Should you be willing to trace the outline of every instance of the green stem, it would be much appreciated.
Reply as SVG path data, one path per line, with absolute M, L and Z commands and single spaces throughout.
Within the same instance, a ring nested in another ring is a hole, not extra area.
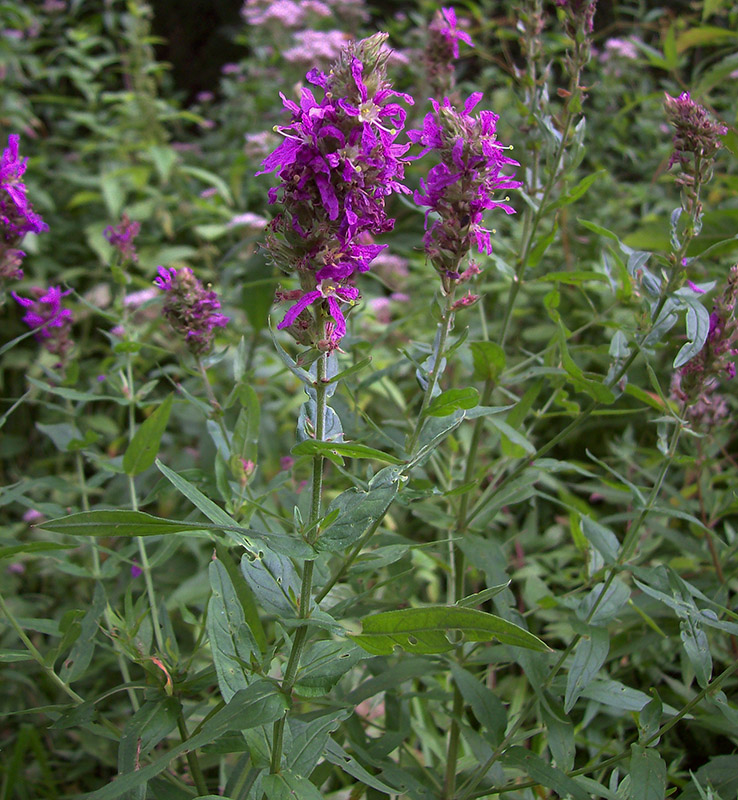
M 162 635 L 155 592 L 146 548 L 143 537 L 136 537 L 139 553 L 140 565 L 144 578 L 150 607 L 155 639 L 161 653 L 165 655 L 164 641 Z M 133 440 L 136 432 L 135 411 L 136 401 L 135 396 L 131 354 L 128 352 L 126 367 L 127 386 L 129 403 L 128 407 L 129 421 L 129 442 Z M 138 502 L 134 479 L 132 475 L 128 475 L 129 496 L 132 510 L 138 512 Z
M 408 443 L 407 451 L 412 459 L 425 418 L 424 413 L 432 399 L 441 373 L 447 338 L 453 326 L 454 315 L 452 310 L 456 285 L 453 285 L 446 296 L 442 319 L 438 324 L 439 332 L 433 354 L 434 362 L 423 397 L 421 406 L 413 433 Z
M 313 459 L 311 504 L 307 540 L 309 544 L 315 544 L 319 535 L 318 523 L 321 513 L 322 488 L 324 459 L 323 455 L 316 455 Z M 281 686 L 282 693 L 289 699 L 295 684 L 300 661 L 308 634 L 308 625 L 303 625 L 296 630 Z M 316 401 L 315 437 L 317 441 L 323 441 L 325 432 L 325 421 L 327 400 L 326 367 L 326 354 L 321 354 L 316 363 L 316 379 L 315 383 Z M 299 619 L 307 620 L 311 613 L 311 602 L 314 564 L 311 560 L 304 563 L 302 580 L 298 608 Z M 272 753 L 270 773 L 279 773 L 281 766 L 286 713 L 273 725 Z
M 55 672 L 45 661 L 43 657 L 22 628 L 0 593 L 0 608 L 19 637 L 33 658 L 39 665 L 50 680 L 76 703 L 80 704 L 84 702 L 83 698 L 79 695 L 64 681 L 58 676 Z
M 196 787 L 199 794 L 204 796 L 208 794 L 207 785 L 197 755 L 195 751 L 190 751 L 186 753 L 186 758 Z M 183 743 L 189 739 L 189 735 L 185 719 L 180 705 L 177 719 L 178 729 Z

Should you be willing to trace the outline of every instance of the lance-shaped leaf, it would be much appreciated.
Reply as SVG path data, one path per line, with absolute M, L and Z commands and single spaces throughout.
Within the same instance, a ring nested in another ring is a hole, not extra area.
M 167 425 L 173 401 L 173 394 L 170 394 L 164 401 L 142 424 L 137 430 L 124 455 L 122 464 L 125 472 L 131 476 L 137 475 L 152 466 L 157 455 L 161 439 Z
M 404 462 L 393 456 L 376 449 L 361 444 L 328 442 L 313 440 L 306 440 L 293 447 L 291 451 L 293 455 L 322 455 L 339 464 L 343 464 L 343 457 L 366 459 L 372 459 L 401 466 Z
M 454 646 L 446 634 L 452 631 L 460 631 L 466 639 L 473 641 L 487 641 L 495 639 L 504 644 L 518 646 L 545 652 L 549 648 L 540 639 L 524 629 L 497 616 L 480 611 L 456 606 L 433 606 L 422 608 L 413 608 L 379 613 L 365 618 L 362 622 L 362 633 L 350 637 L 365 650 L 376 655 L 390 654 L 396 645 L 409 652 L 428 654 L 445 652 Z
M 125 510 L 98 510 L 78 513 L 40 523 L 38 527 L 59 533 L 74 535 L 105 537 L 114 536 L 150 536 L 198 530 L 217 527 L 209 524 L 170 520 L 153 516 L 143 512 L 123 509 Z

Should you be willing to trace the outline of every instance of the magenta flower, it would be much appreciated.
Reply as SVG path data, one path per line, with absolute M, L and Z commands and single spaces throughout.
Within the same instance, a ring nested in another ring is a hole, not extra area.
M 455 67 L 454 62 L 460 57 L 459 42 L 462 41 L 471 47 L 475 46 L 467 33 L 458 29 L 456 15 L 453 8 L 449 7 L 437 10 L 428 28 L 427 43 L 422 56 L 432 95 L 442 96 L 450 93 L 454 87 L 454 75 Z
M 287 329 L 299 342 L 329 349 L 337 348 L 347 329 L 342 304 L 354 305 L 360 294 L 351 282 L 356 273 L 365 272 L 385 246 L 372 244 L 372 236 L 391 230 L 395 222 L 385 212 L 385 198 L 395 192 L 410 193 L 404 185 L 404 156 L 410 145 L 395 141 L 405 122 L 405 111 L 394 98 L 412 103 L 412 97 L 394 91 L 386 80 L 384 67 L 388 54 L 383 49 L 387 34 L 378 34 L 357 44 L 349 43 L 329 75 L 314 69 L 306 75 L 308 82 L 324 92 L 318 98 L 314 88 L 303 88 L 298 103 L 281 96 L 285 108 L 292 113 L 291 123 L 277 129 L 285 139 L 263 162 L 259 174 L 277 170 L 282 183 L 269 190 L 269 203 L 280 205 L 280 210 L 270 224 L 267 247 L 275 263 L 287 272 L 297 271 L 301 287 L 298 301 L 290 308 L 278 328 Z
M 179 269 L 158 267 L 159 276 L 155 280 L 156 285 L 166 293 L 164 304 L 164 315 L 175 330 L 184 336 L 186 345 L 194 355 L 199 356 L 209 352 L 213 344 L 215 327 L 224 327 L 230 319 L 219 312 L 221 305 L 215 292 L 205 288 L 188 267 Z
M 315 290 L 303 294 L 299 299 L 286 313 L 283 319 L 278 325 L 277 329 L 284 329 L 293 325 L 303 311 L 312 304 L 321 300 L 325 300 L 332 320 L 326 329 L 327 334 L 326 338 L 332 350 L 336 348 L 346 332 L 346 320 L 341 308 L 339 300 L 353 307 L 360 294 L 355 287 L 342 285 L 328 280 L 323 280 Z
M 53 286 L 46 290 L 36 287 L 31 289 L 34 298 L 24 298 L 11 291 L 13 298 L 27 311 L 22 319 L 25 324 L 35 331 L 35 338 L 50 352 L 63 357 L 72 345 L 69 333 L 73 319 L 72 312 L 68 309 L 62 307 L 62 298 L 71 293 L 71 289 L 63 292 L 59 286 Z
M 501 207 L 508 215 L 516 212 L 507 202 L 509 198 L 496 199 L 495 192 L 516 188 L 522 184 L 501 171 L 509 165 L 517 166 L 518 162 L 505 155 L 506 148 L 497 141 L 496 126 L 499 116 L 489 111 L 481 111 L 476 117 L 471 114 L 482 98 L 482 93 L 473 93 L 459 113 L 446 97 L 442 105 L 432 99 L 433 112 L 425 116 L 422 130 L 409 130 L 408 137 L 423 148 L 416 158 L 433 151 L 441 162 L 430 169 L 427 180 L 421 180 L 420 190 L 415 192 L 414 199 L 419 205 L 427 206 L 425 243 L 427 255 L 438 271 L 450 280 L 458 280 L 460 263 L 474 242 L 480 252 L 491 253 L 490 231 L 483 224 L 484 211 Z M 429 212 L 434 211 L 439 216 L 428 226 Z
M 22 178 L 27 166 L 27 159 L 19 158 L 19 135 L 11 134 L 8 139 L 8 147 L 4 150 L 0 159 L 0 278 L 10 278 L 19 279 L 24 276 L 20 266 L 25 255 L 17 246 L 28 232 L 38 234 L 49 229 L 38 214 L 33 213 L 32 207 L 26 196 L 26 188 Z
M 470 37 L 465 31 L 457 29 L 457 20 L 455 11 L 451 6 L 440 10 L 439 15 L 431 25 L 431 30 L 437 30 L 439 34 L 446 42 L 455 60 L 459 58 L 459 41 L 462 41 L 471 47 L 475 47 L 474 46 Z

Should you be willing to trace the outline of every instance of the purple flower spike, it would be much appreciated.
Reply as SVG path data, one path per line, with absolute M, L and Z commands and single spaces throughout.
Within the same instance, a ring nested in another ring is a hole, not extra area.
M 186 346 L 196 357 L 205 354 L 212 348 L 215 327 L 224 327 L 230 319 L 219 312 L 220 304 L 216 292 L 205 288 L 188 267 L 179 269 L 158 267 L 159 276 L 153 282 L 167 294 L 164 301 L 164 315 L 174 329 L 184 337 Z
M 39 234 L 49 229 L 45 222 L 34 212 L 26 196 L 26 188 L 22 180 L 28 161 L 19 157 L 19 135 L 11 134 L 8 139 L 8 145 L 0 158 L 0 279 L 21 279 L 24 273 L 20 267 L 25 253 L 17 247 L 27 233 Z
M 429 224 L 426 214 L 426 232 L 424 240 L 428 257 L 446 282 L 458 279 L 460 263 L 475 243 L 480 252 L 491 253 L 491 232 L 482 224 L 485 210 L 500 208 L 508 214 L 516 213 L 505 198 L 499 200 L 494 196 L 497 192 L 517 188 L 522 184 L 503 172 L 504 168 L 519 163 L 505 155 L 506 148 L 497 141 L 496 131 L 497 115 L 485 110 L 472 117 L 472 113 L 482 98 L 482 93 L 473 93 L 459 113 L 446 97 L 442 105 L 433 100 L 433 111 L 425 117 L 422 129 L 408 131 L 408 137 L 423 148 L 417 158 L 433 151 L 441 162 L 430 169 L 427 180 L 421 180 L 420 189 L 414 193 L 414 201 L 439 215 Z
M 406 111 L 396 100 L 412 103 L 412 97 L 395 92 L 386 79 L 384 66 L 389 54 L 383 48 L 388 35 L 380 33 L 361 42 L 348 44 L 328 75 L 315 69 L 307 73 L 307 81 L 317 89 L 303 88 L 299 103 L 282 96 L 284 107 L 292 116 L 290 124 L 276 128 L 285 139 L 262 163 L 258 174 L 278 170 L 280 185 L 269 190 L 269 204 L 278 204 L 280 209 L 271 223 L 266 245 L 275 263 L 287 272 L 297 271 L 301 288 L 297 293 L 279 292 L 278 299 L 294 301 L 277 328 L 288 330 L 297 341 L 324 349 L 336 349 L 346 332 L 345 309 L 354 305 L 359 295 L 351 281 L 357 273 L 365 272 L 385 246 L 374 244 L 372 237 L 391 230 L 395 222 L 385 211 L 385 198 L 396 192 L 410 193 L 404 185 L 404 156 L 410 145 L 397 143 L 397 138 L 405 123 Z
M 11 291 L 13 298 L 27 311 L 22 319 L 25 324 L 35 330 L 35 337 L 49 352 L 63 357 L 72 346 L 72 341 L 69 334 L 73 319 L 72 312 L 68 309 L 62 307 L 62 298 L 71 293 L 71 289 L 63 292 L 59 286 L 52 286 L 46 290 L 36 287 L 31 289 L 34 298 L 24 298 Z
M 140 222 L 136 221 L 131 221 L 127 214 L 123 213 L 120 224 L 116 226 L 108 226 L 103 233 L 104 237 L 119 253 L 122 261 L 128 261 L 137 262 L 138 258 L 133 240 L 136 238 L 140 231 Z

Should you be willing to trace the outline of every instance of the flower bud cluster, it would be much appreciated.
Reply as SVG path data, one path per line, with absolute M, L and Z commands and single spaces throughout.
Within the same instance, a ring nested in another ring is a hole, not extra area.
M 172 327 L 184 337 L 186 345 L 193 355 L 200 356 L 210 351 L 214 337 L 214 328 L 225 326 L 230 319 L 219 312 L 221 306 L 216 293 L 203 285 L 187 266 L 180 269 L 159 267 L 159 275 L 155 280 L 156 285 L 166 293 L 164 304 L 164 315 Z
M 482 98 L 482 92 L 471 94 L 461 112 L 452 106 L 448 98 L 441 104 L 432 99 L 433 112 L 426 115 L 422 130 L 408 131 L 409 138 L 423 147 L 417 159 L 432 151 L 441 162 L 429 170 L 427 181 L 421 180 L 421 189 L 415 192 L 415 202 L 429 208 L 426 218 L 425 248 L 429 259 L 442 278 L 446 289 L 461 277 L 459 270 L 462 261 L 474 243 L 480 252 L 492 253 L 490 232 L 483 224 L 484 211 L 500 207 L 508 214 L 516 213 L 506 198 L 498 200 L 493 196 L 497 191 L 518 188 L 522 184 L 501 171 L 509 165 L 518 166 L 518 162 L 504 154 L 507 148 L 497 141 L 496 126 L 499 116 L 489 111 L 483 111 L 472 117 L 472 112 Z
M 8 139 L 8 145 L 0 158 L 0 279 L 19 279 L 23 277 L 21 266 L 25 253 L 17 247 L 28 232 L 38 234 L 49 229 L 38 214 L 34 213 L 31 205 L 26 196 L 26 188 L 22 178 L 27 166 L 27 159 L 19 159 L 19 135 L 11 134 Z
M 678 185 L 694 190 L 708 182 L 711 177 L 714 159 L 722 144 L 720 137 L 726 135 L 728 131 L 727 127 L 714 120 L 705 108 L 692 100 L 689 92 L 684 92 L 677 98 L 665 94 L 665 112 L 668 120 L 675 130 L 673 141 L 674 151 L 669 162 L 669 169 L 678 162 L 681 167 L 681 173 L 677 179 Z
M 738 299 L 738 264 L 731 269 L 724 290 L 714 303 L 706 342 L 701 352 L 677 370 L 672 379 L 671 392 L 672 398 L 685 404 L 687 416 L 704 427 L 715 424 L 727 414 L 727 406 L 716 390 L 719 377 L 735 378 L 736 373 L 735 358 L 738 354 L 738 321 L 735 317 L 736 303 Z
M 423 55 L 424 64 L 431 90 L 431 95 L 442 96 L 449 94 L 454 87 L 454 63 L 459 57 L 459 40 L 474 48 L 471 38 L 466 32 L 457 28 L 457 18 L 453 8 L 449 7 L 437 10 L 428 28 L 428 39 Z
M 394 92 L 386 78 L 386 34 L 381 33 L 355 44 L 349 44 L 332 70 L 327 74 L 314 69 L 306 75 L 309 83 L 323 91 L 323 97 L 317 100 L 311 88 L 303 88 L 299 104 L 282 96 L 284 105 L 293 115 L 289 125 L 276 129 L 286 138 L 262 163 L 259 174 L 277 170 L 282 183 L 269 191 L 269 201 L 281 208 L 271 223 L 266 245 L 274 262 L 286 272 L 296 272 L 302 289 L 298 301 L 291 307 L 277 328 L 286 329 L 300 342 L 326 349 L 336 349 L 346 329 L 344 309 L 354 304 L 359 295 L 352 282 L 357 273 L 365 272 L 385 246 L 367 243 L 367 238 L 391 230 L 395 221 L 386 215 L 385 198 L 395 192 L 409 192 L 403 185 L 404 167 L 402 157 L 410 146 L 395 143 L 405 121 L 405 110 L 392 99 L 397 96 L 412 104 L 412 97 Z

